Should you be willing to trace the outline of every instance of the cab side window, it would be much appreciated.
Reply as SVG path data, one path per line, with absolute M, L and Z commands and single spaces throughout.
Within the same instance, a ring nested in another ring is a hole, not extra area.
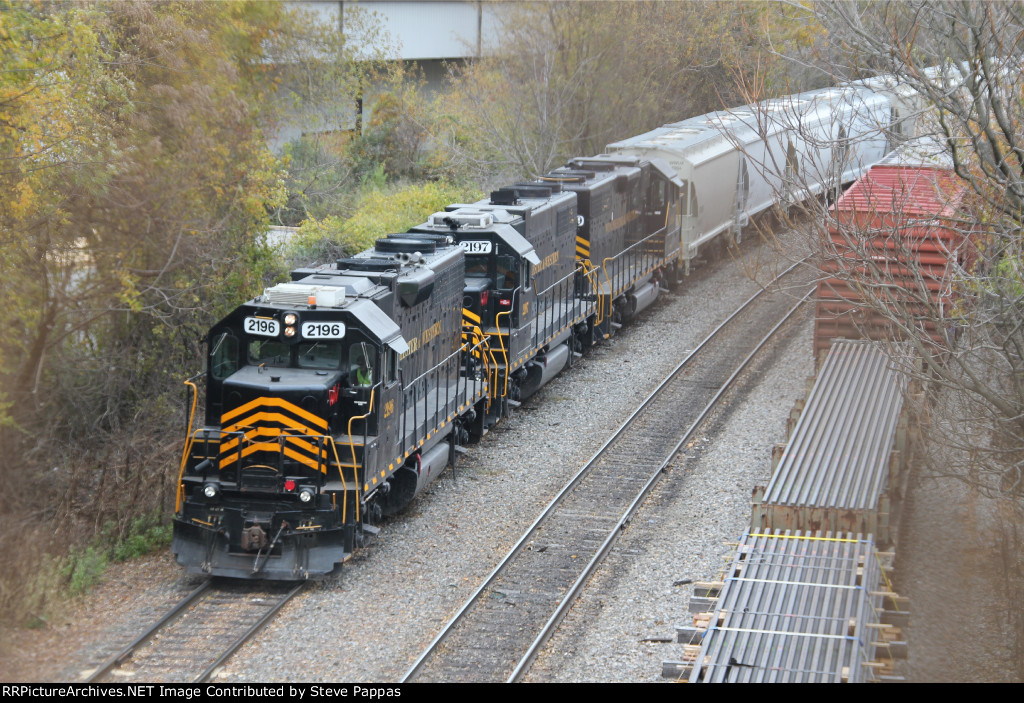
M 496 289 L 514 289 L 519 285 L 518 274 L 518 261 L 517 257 L 505 255 L 500 255 L 497 257 L 496 284 Z
M 383 356 L 382 378 L 389 385 L 393 383 L 397 380 L 397 354 L 392 348 L 387 348 Z
M 349 353 L 349 381 L 353 386 L 368 387 L 373 385 L 374 373 L 374 366 L 376 355 L 373 346 L 364 342 L 350 346 Z
M 210 355 L 210 368 L 213 378 L 217 380 L 223 380 L 235 372 L 238 368 L 238 352 L 239 348 L 238 339 L 229 331 L 225 331 L 212 340 Z

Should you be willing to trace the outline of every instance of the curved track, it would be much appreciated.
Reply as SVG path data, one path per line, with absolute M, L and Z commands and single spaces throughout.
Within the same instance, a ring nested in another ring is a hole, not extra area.
M 89 683 L 104 681 L 128 682 L 139 681 L 164 683 L 201 682 L 208 681 L 222 664 L 243 644 L 260 631 L 289 600 L 302 590 L 305 583 L 268 583 L 255 586 L 251 583 L 207 580 L 189 594 L 165 615 L 128 646 L 97 669 L 89 679 Z
M 806 296 L 793 306 L 793 297 L 762 291 L 753 296 L 695 348 L 624 423 L 559 494 L 409 670 L 402 681 L 517 681 L 525 674 L 540 647 L 546 642 L 597 565 L 608 553 L 615 540 L 677 452 L 703 422 L 752 357 L 802 304 Z M 808 276 L 797 273 L 795 264 L 772 283 L 787 279 L 789 286 L 809 290 Z

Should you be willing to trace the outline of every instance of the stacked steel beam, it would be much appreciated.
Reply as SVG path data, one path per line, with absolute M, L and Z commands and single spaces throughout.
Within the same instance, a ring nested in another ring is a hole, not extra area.
M 782 529 L 847 531 L 873 535 L 882 546 L 894 541 L 890 521 L 893 500 L 900 494 L 906 450 L 906 424 L 901 414 L 907 377 L 894 368 L 884 349 L 873 342 L 837 340 L 833 345 L 767 487 L 754 488 L 751 528 L 756 531 Z
M 702 584 L 709 598 L 695 598 L 696 611 L 711 603 L 712 611 L 695 616 L 695 627 L 680 628 L 680 641 L 700 642 L 688 646 L 685 661 L 664 663 L 663 674 L 698 682 L 857 682 L 888 679 L 891 675 L 892 657 L 904 648 L 898 628 L 885 622 L 898 597 L 887 590 L 884 571 L 870 536 L 863 538 L 851 534 L 782 532 L 745 534 L 719 584 Z

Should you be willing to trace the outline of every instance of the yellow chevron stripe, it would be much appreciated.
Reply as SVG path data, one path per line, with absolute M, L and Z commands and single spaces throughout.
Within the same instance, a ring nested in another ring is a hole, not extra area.
M 222 415 L 221 422 L 222 427 L 233 418 L 261 406 L 275 406 L 293 413 L 307 420 L 315 426 L 327 430 L 327 421 L 285 400 L 274 397 L 260 397 Z
M 222 432 L 229 432 L 246 431 L 250 428 L 254 428 L 263 423 L 267 423 L 276 422 L 307 435 L 318 436 L 325 434 L 312 429 L 281 413 L 259 412 L 243 418 L 231 425 L 223 428 Z
M 242 450 L 241 455 L 241 459 L 257 451 L 264 451 L 277 452 L 281 448 L 275 443 L 255 443 Z M 282 452 L 287 456 L 315 470 L 318 468 L 317 461 L 285 447 Z M 239 460 L 238 451 L 220 460 L 220 467 L 222 469 Z M 318 467 L 322 472 L 326 472 L 326 461 Z
M 468 319 L 472 321 L 477 325 L 481 322 L 481 318 L 470 310 L 463 307 L 463 317 Z
M 280 428 L 266 427 L 262 427 L 245 432 L 244 437 L 248 442 L 258 437 L 279 437 L 284 433 Z M 290 442 L 296 446 L 307 449 L 310 453 L 317 454 L 316 445 L 312 443 L 302 440 L 296 437 L 286 437 L 286 442 Z M 234 437 L 221 445 L 220 453 L 223 454 L 228 452 L 238 446 L 242 438 L 238 437 Z M 326 459 L 326 449 L 320 449 L 322 456 Z

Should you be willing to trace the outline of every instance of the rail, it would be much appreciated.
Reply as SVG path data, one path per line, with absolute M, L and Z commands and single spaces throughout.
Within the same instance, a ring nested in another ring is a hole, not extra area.
M 86 683 L 100 682 L 113 672 L 115 667 L 122 666 L 142 652 L 144 646 L 151 643 L 153 648 L 183 648 L 192 655 L 202 659 L 202 644 L 215 644 L 220 628 L 226 625 L 229 635 L 232 630 L 241 632 L 224 648 L 216 647 L 213 663 L 205 666 L 199 675 L 190 680 L 194 683 L 206 682 L 245 643 L 263 629 L 280 610 L 306 586 L 308 582 L 293 584 L 254 620 L 231 621 L 232 608 L 219 600 L 212 611 L 199 612 L 197 608 L 203 598 L 216 594 L 221 598 L 230 594 L 238 582 L 216 585 L 214 579 L 207 579 L 185 597 L 129 644 L 98 667 L 87 679 Z M 264 599 L 247 599 L 253 588 L 247 585 L 235 591 L 235 605 L 250 602 L 262 603 Z M 165 673 L 183 678 L 180 663 L 175 659 L 174 670 Z M 184 633 L 174 633 L 171 626 L 180 621 L 184 624 Z M 154 673 L 145 673 L 146 664 L 142 663 L 144 680 L 154 680 Z M 201 630 L 210 627 L 212 621 L 214 626 L 212 630 Z M 197 637 L 197 627 L 202 633 Z
M 420 673 L 426 663 L 476 604 L 482 601 L 481 597 L 488 588 L 493 586 L 536 535 L 538 529 L 554 512 L 564 499 L 580 485 L 596 463 L 654 402 L 662 392 L 722 330 L 764 293 L 763 289 L 748 299 L 691 352 L 626 420 L 552 500 L 500 562 L 484 580 L 429 645 L 404 676 L 403 682 L 411 680 Z M 789 310 L 783 318 L 742 361 L 687 430 L 683 438 L 675 443 L 656 471 L 648 477 L 642 489 L 630 502 L 593 558 L 566 593 L 559 591 L 553 595 L 559 603 L 536 639 L 516 666 L 509 681 L 518 680 L 532 661 L 540 647 L 551 634 L 593 571 L 608 553 L 612 544 L 663 472 L 668 463 L 700 425 L 760 348 L 804 302 L 804 298 Z M 779 275 L 776 280 L 794 270 L 801 262 L 797 262 Z
M 670 462 L 715 408 L 723 395 L 730 389 L 734 382 L 753 358 L 808 299 L 814 291 L 810 291 L 793 306 L 786 314 L 762 339 L 754 349 L 750 352 L 691 424 L 672 450 L 653 473 L 607 536 L 581 574 L 563 597 L 535 640 L 521 659 L 507 681 L 516 682 L 521 680 L 543 646 L 551 636 L 590 577 L 611 551 L 612 546 L 660 478 Z

